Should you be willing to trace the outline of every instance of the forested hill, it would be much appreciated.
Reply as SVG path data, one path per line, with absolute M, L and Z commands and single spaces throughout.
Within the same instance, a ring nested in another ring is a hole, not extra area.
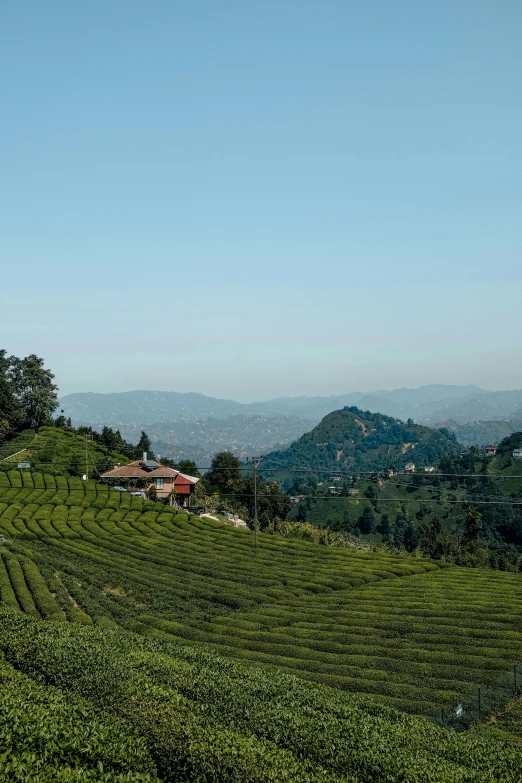
M 444 430 L 436 430 L 416 424 L 411 420 L 406 423 L 385 415 L 361 410 L 356 407 L 347 407 L 329 414 L 313 429 L 284 450 L 271 453 L 263 459 L 263 467 L 284 469 L 290 466 L 308 467 L 320 470 L 350 469 L 363 471 L 390 467 L 403 468 L 410 460 L 418 465 L 425 465 L 437 461 L 445 454 L 455 454 L 461 449 L 454 436 Z

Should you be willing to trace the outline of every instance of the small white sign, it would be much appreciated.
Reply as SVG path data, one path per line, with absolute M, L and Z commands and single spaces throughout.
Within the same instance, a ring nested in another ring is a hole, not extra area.
M 461 717 L 462 716 L 464 711 L 461 703 L 459 703 L 456 708 L 455 711 L 455 713 L 457 717 Z

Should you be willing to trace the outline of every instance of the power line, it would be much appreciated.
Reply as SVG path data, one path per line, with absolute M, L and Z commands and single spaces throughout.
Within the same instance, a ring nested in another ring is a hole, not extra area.
M 416 503 L 421 505 L 427 503 L 439 503 L 479 505 L 489 504 L 500 505 L 510 505 L 515 506 L 522 505 L 522 500 L 505 499 L 487 500 L 482 500 L 475 497 L 459 500 L 458 499 L 452 500 L 446 498 L 436 499 L 402 498 L 383 498 L 379 497 L 371 499 L 365 497 L 357 498 L 349 496 L 329 495 L 305 495 L 299 500 L 322 500 L 326 501 L 341 500 L 348 502 L 357 503 L 361 500 L 367 501 L 369 503 L 373 500 L 379 503 Z M 67 488 L 68 495 L 77 492 L 81 492 L 85 493 L 94 491 L 98 494 L 110 494 L 111 485 L 99 484 L 90 489 L 85 486 L 77 489 L 73 488 Z M 13 490 L 26 491 L 31 494 L 35 492 L 42 494 L 50 492 L 57 492 L 64 491 L 56 487 L 54 488 L 41 489 L 26 487 L 14 487 L 4 488 L 7 491 Z M 227 493 L 225 497 L 255 498 L 254 493 Z M 97 492 L 100 486 L 107 487 L 107 492 Z M 119 496 L 125 493 L 115 490 Z
M 385 475 L 387 469 L 377 469 L 369 471 L 325 469 L 291 466 L 284 468 L 262 468 L 260 472 L 306 472 L 314 474 L 327 474 L 331 476 L 350 477 L 361 475 L 366 475 L 380 477 L 389 480 L 405 476 L 410 477 L 414 475 L 428 481 L 434 478 L 439 477 L 502 479 L 507 478 L 522 479 L 522 474 L 444 473 L 439 472 L 421 473 L 406 471 L 393 471 L 393 475 L 389 476 Z M 219 472 L 235 472 L 239 470 L 253 470 L 248 465 L 241 465 L 236 468 L 218 468 Z M 37 461 L 37 465 L 46 465 L 63 464 L 66 460 L 54 460 L 50 461 Z M 212 466 L 208 467 L 195 466 L 199 472 L 213 470 Z M 107 457 L 107 464 L 113 464 L 114 460 Z M 102 464 L 97 461 L 97 465 Z

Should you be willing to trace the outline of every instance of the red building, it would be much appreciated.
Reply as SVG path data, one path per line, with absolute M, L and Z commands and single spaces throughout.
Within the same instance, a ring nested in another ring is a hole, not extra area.
M 191 505 L 190 500 L 194 493 L 199 478 L 186 475 L 175 469 L 162 465 L 156 461 L 147 459 L 147 454 L 144 452 L 142 460 L 135 461 L 126 465 L 115 465 L 113 469 L 103 474 L 102 479 L 114 480 L 119 484 L 125 484 L 129 490 L 138 479 L 144 485 L 146 490 L 154 485 L 158 499 L 168 499 L 172 504 L 176 503 L 180 506 L 187 507 Z

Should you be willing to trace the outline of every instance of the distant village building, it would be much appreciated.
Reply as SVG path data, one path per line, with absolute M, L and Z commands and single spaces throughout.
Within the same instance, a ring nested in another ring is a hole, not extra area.
M 522 458 L 522 448 L 517 448 L 512 451 L 512 456 L 515 458 Z
M 138 460 L 123 466 L 116 464 L 112 470 L 102 474 L 101 479 L 115 479 L 119 484 L 125 482 L 129 490 L 133 485 L 133 481 L 139 480 L 145 483 L 146 490 L 154 485 L 158 499 L 168 499 L 171 504 L 189 508 L 191 504 L 191 498 L 194 494 L 195 488 L 199 478 L 186 475 L 175 469 L 162 465 L 156 461 L 147 459 L 147 453 L 144 452 L 142 460 Z
M 341 490 L 335 486 L 331 486 L 328 488 L 331 495 L 336 495 L 340 494 Z
M 405 470 L 409 472 L 415 472 L 416 468 L 415 467 L 415 463 L 411 462 L 407 462 L 405 466 Z
M 301 501 L 301 500 L 305 498 L 305 495 L 301 494 L 301 495 L 290 496 L 290 498 L 289 498 L 291 503 L 297 503 Z
M 489 457 L 493 457 L 495 456 L 497 451 L 497 447 L 493 446 L 491 446 L 485 448 L 485 456 Z
M 425 466 L 424 469 L 425 472 L 431 473 L 435 471 L 435 467 L 433 466 Z
M 352 487 L 348 489 L 349 496 L 350 495 L 355 495 L 359 494 L 359 489 L 354 487 Z

